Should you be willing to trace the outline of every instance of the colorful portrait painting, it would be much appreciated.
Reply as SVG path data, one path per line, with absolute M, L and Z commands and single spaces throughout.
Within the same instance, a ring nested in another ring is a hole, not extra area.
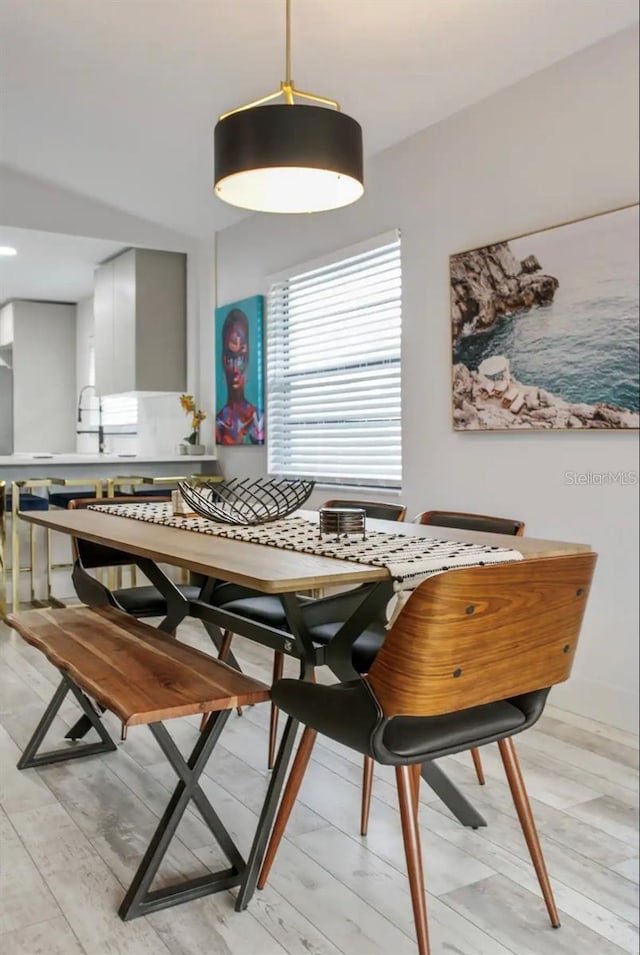
M 639 291 L 638 206 L 636 205 L 455 255 L 450 260 L 454 430 L 466 431 L 499 430 L 614 430 L 637 429 L 640 423 L 639 352 Z
M 223 446 L 254 445 L 264 445 L 264 427 L 263 342 L 263 296 L 254 296 L 217 308 L 215 315 L 216 368 L 216 416 L 215 425 L 216 443 Z

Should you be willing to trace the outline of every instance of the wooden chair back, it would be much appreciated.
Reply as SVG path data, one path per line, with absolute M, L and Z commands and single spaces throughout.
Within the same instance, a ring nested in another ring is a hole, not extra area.
M 596 559 L 595 553 L 587 552 L 573 555 L 542 558 L 451 571 L 431 577 L 415 590 L 398 616 L 365 679 L 369 683 L 386 716 L 434 716 L 505 699 L 564 682 L 570 674 Z
M 72 548 L 74 559 L 78 561 L 83 569 L 93 569 L 105 567 L 124 566 L 135 563 L 135 558 L 129 553 L 80 538 L 72 537 Z M 153 496 L 148 497 L 138 496 L 120 496 L 111 499 L 79 498 L 68 501 L 68 509 L 79 509 L 91 506 L 107 506 L 115 504 L 131 502 L 136 504 L 145 503 L 159 503 L 171 501 L 170 496 L 163 497 Z
M 487 515 L 463 512 L 431 510 L 423 512 L 413 519 L 413 523 L 446 527 L 476 531 L 484 533 L 489 533 L 519 536 L 524 535 L 525 523 L 512 519 Z
M 379 502 L 348 500 L 340 500 L 336 499 L 327 501 L 321 506 L 326 507 L 334 507 L 338 508 L 343 507 L 361 508 L 365 511 L 366 517 L 373 519 L 397 521 L 403 521 L 406 515 L 407 506 L 385 502 Z

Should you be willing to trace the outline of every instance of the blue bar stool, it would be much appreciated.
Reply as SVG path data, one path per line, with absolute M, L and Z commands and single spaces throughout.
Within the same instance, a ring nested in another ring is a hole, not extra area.
M 50 509 L 48 498 L 40 494 L 32 493 L 34 489 L 50 487 L 50 480 L 46 478 L 30 478 L 11 482 L 11 494 L 6 499 L 7 508 L 11 510 L 12 519 L 11 534 L 12 566 L 12 608 L 14 613 L 19 612 L 19 593 L 20 573 L 28 572 L 30 576 L 30 597 L 33 604 L 36 600 L 34 583 L 35 557 L 35 528 L 33 524 L 29 524 L 30 544 L 30 564 L 25 567 L 20 567 L 20 532 L 19 511 L 41 511 Z M 48 568 L 50 562 L 49 543 L 48 535 L 45 535 L 46 559 Z

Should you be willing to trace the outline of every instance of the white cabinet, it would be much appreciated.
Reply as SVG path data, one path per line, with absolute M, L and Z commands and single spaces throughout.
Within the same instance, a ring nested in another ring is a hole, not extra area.
M 10 423 L 11 404 L 3 402 L 0 411 L 3 421 L 2 431 L 11 427 L 13 434 L 13 452 L 43 451 L 57 453 L 69 452 L 75 450 L 76 402 L 75 337 L 76 327 L 76 306 L 72 304 L 16 300 L 4 306 L 0 313 L 0 328 L 5 348 L 11 344 L 12 382 L 12 419 Z
M 129 392 L 182 392 L 186 390 L 186 255 L 176 253 L 138 249 L 130 249 L 96 269 L 94 290 L 96 391 L 99 395 L 119 394 Z

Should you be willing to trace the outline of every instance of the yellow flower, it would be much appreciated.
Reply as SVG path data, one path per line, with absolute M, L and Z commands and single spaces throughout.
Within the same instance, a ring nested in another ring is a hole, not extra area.
M 195 412 L 195 402 L 193 396 L 184 394 L 180 398 L 180 403 L 183 409 L 187 414 Z

